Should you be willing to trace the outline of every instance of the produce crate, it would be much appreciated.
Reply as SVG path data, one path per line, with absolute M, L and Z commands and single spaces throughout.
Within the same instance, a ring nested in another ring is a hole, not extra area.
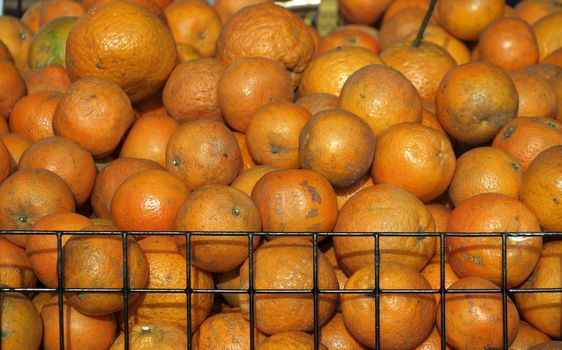
M 251 349 L 253 349 L 255 314 L 253 301 L 257 294 L 300 294 L 307 293 L 312 295 L 314 303 L 314 333 L 315 349 L 319 349 L 318 299 L 321 294 L 352 294 L 373 295 L 375 299 L 375 313 L 376 349 L 380 348 L 379 326 L 380 312 L 380 294 L 439 294 L 442 301 L 449 294 L 484 293 L 493 293 L 501 295 L 503 315 L 503 349 L 508 349 L 507 330 L 507 317 L 508 295 L 516 293 L 562 293 L 562 288 L 523 289 L 506 287 L 507 273 L 506 252 L 508 238 L 542 237 L 546 240 L 562 238 L 562 232 L 492 233 L 410 233 L 396 232 L 392 233 L 308 232 L 297 233 L 263 232 L 112 232 L 63 232 L 41 231 L 0 231 L 0 235 L 11 234 L 57 235 L 58 275 L 58 288 L 0 288 L 0 293 L 13 292 L 54 292 L 58 294 L 59 305 L 60 349 L 64 350 L 64 323 L 62 303 L 64 292 L 118 292 L 123 294 L 124 304 L 124 320 L 128 319 L 128 298 L 130 293 L 185 293 L 187 298 L 187 312 L 188 349 L 193 349 L 191 332 L 192 328 L 190 313 L 191 299 L 192 295 L 200 293 L 215 293 L 248 294 L 250 315 L 250 329 Z M 191 238 L 198 235 L 237 236 L 244 236 L 248 237 L 249 271 L 249 289 L 191 289 L 191 265 L 190 254 L 186 254 L 186 276 L 188 289 L 164 289 L 130 288 L 125 282 L 122 288 L 65 288 L 63 284 L 63 272 L 62 235 L 109 235 L 120 236 L 123 243 L 123 268 L 124 282 L 128 280 L 126 240 L 128 236 L 161 235 L 184 236 L 186 240 L 186 251 L 191 252 Z M 380 253 L 379 247 L 381 237 L 399 237 L 397 236 L 436 237 L 440 240 L 440 251 L 436 252 L 440 257 L 440 289 L 381 289 L 379 285 Z M 253 258 L 256 248 L 252 239 L 257 236 L 262 237 L 285 236 L 297 236 L 312 239 L 313 273 L 313 288 L 292 290 L 282 289 L 256 289 L 253 285 Z M 319 239 L 336 236 L 353 236 L 374 237 L 375 251 L 373 264 L 375 271 L 375 287 L 371 289 L 348 290 L 332 289 L 318 289 L 318 258 Z M 502 261 L 502 287 L 495 289 L 459 289 L 453 290 L 445 288 L 445 237 L 501 237 Z M 446 303 L 440 303 L 440 309 L 437 317 L 441 318 L 441 334 L 446 335 L 445 320 Z M 125 326 L 125 349 L 128 349 L 128 340 L 129 329 Z M 445 349 L 447 337 L 441 336 L 441 348 Z

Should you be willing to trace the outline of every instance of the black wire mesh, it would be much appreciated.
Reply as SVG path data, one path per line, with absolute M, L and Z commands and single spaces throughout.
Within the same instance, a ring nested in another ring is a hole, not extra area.
M 119 292 L 123 294 L 124 320 L 128 320 L 129 314 L 128 298 L 130 293 L 185 293 L 187 301 L 187 323 L 188 349 L 193 349 L 192 338 L 191 299 L 193 294 L 204 293 L 247 293 L 249 298 L 250 348 L 254 349 L 255 306 L 254 299 L 257 294 L 297 294 L 308 293 L 313 295 L 314 325 L 313 330 L 315 350 L 319 348 L 320 343 L 319 336 L 318 299 L 320 294 L 360 294 L 373 295 L 375 300 L 375 329 L 376 349 L 380 349 L 380 294 L 406 293 L 417 294 L 439 294 L 442 301 L 447 294 L 488 293 L 496 293 L 502 295 L 503 339 L 503 349 L 508 349 L 507 307 L 508 307 L 508 293 L 562 293 L 562 288 L 519 289 L 507 287 L 507 239 L 514 237 L 562 237 L 561 232 L 497 233 L 404 233 L 400 232 L 388 233 L 348 233 L 326 232 L 322 233 L 242 232 L 87 232 L 16 231 L 0 231 L 0 235 L 9 234 L 57 235 L 57 244 L 58 288 L 0 288 L 0 293 L 11 292 L 57 292 L 58 299 L 60 350 L 64 350 L 64 339 L 63 298 L 64 292 Z M 62 235 L 112 235 L 121 236 L 122 242 L 124 284 L 122 288 L 66 288 L 63 284 L 63 260 Z M 380 238 L 390 236 L 438 237 L 440 241 L 440 263 L 440 289 L 381 289 L 379 280 L 380 258 Z M 144 288 L 131 288 L 128 284 L 127 240 L 129 236 L 141 236 L 144 235 L 157 235 L 186 236 L 186 289 Z M 312 238 L 313 268 L 313 287 L 309 289 L 254 289 L 254 253 L 256 249 L 254 242 L 255 236 L 296 236 Z M 191 238 L 196 235 L 239 236 L 246 236 L 248 240 L 249 285 L 247 289 L 199 289 L 191 288 L 191 250 Z M 374 289 L 319 289 L 318 284 L 318 261 L 319 237 L 360 236 L 373 237 L 375 241 L 374 261 L 375 275 Z M 502 287 L 495 289 L 445 289 L 445 237 L 501 237 L 502 261 Z M 446 342 L 446 303 L 441 302 L 440 306 L 441 334 L 441 348 L 445 350 Z M 123 327 L 125 349 L 129 349 L 129 327 Z

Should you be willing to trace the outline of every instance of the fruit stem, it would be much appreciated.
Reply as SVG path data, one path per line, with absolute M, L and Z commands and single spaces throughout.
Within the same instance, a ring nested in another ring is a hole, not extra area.
M 426 28 L 433 13 L 436 2 L 436 0 L 430 0 L 430 3 L 427 11 L 418 31 L 417 35 L 413 43 L 412 42 L 412 47 L 415 48 L 419 47 L 420 44 L 423 38 L 424 33 Z

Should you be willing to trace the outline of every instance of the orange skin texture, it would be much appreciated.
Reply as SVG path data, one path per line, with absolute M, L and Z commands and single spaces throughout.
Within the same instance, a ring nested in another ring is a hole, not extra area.
M 250 196 L 255 185 L 264 175 L 279 168 L 274 167 L 266 165 L 256 165 L 256 166 L 246 170 L 242 171 L 238 177 L 232 182 L 231 186 L 245 193 Z
M 234 188 L 224 185 L 204 185 L 190 193 L 179 209 L 175 219 L 174 229 L 182 231 L 257 232 L 261 230 L 261 223 L 260 214 L 256 205 L 248 195 Z M 243 236 L 193 236 L 191 240 L 190 252 L 192 264 L 203 270 L 211 272 L 225 272 L 240 266 L 248 257 L 248 238 Z M 255 237 L 254 246 L 258 245 L 260 237 Z
M 216 45 L 222 26 L 222 22 L 218 14 L 214 8 L 205 1 L 193 0 L 174 1 L 164 9 L 167 24 L 176 43 L 184 43 L 189 44 L 196 48 L 204 57 L 214 57 Z
M 480 34 L 489 23 L 496 19 L 504 16 L 505 6 L 505 2 L 501 0 L 443 0 L 435 7 L 439 17 L 441 25 L 452 34 L 461 40 L 470 41 L 477 40 Z
M 430 311 L 435 310 L 435 300 L 431 294 L 388 294 L 380 296 L 380 347 L 386 349 L 411 349 L 424 341 L 434 328 L 435 314 Z M 341 304 L 344 322 L 346 327 L 353 336 L 364 345 L 370 348 L 374 348 L 376 344 L 375 329 L 375 298 L 371 295 L 343 294 Z M 379 285 L 381 289 L 431 289 L 430 285 L 420 273 L 404 265 L 396 263 L 387 263 L 380 266 L 379 275 Z M 375 284 L 374 273 L 374 267 L 370 266 L 361 269 L 351 275 L 345 285 L 345 289 L 373 289 Z
M 558 145 L 562 145 L 562 123 L 548 118 L 543 118 L 533 117 L 531 118 L 518 118 L 514 119 L 500 129 L 493 141 L 492 146 L 504 150 L 520 164 L 524 173 L 536 156 L 546 149 Z
M 423 39 L 424 42 L 431 42 L 440 46 L 449 52 L 449 53 L 455 60 L 458 65 L 470 62 L 471 59 L 469 50 L 464 42 L 458 39 L 449 33 L 442 27 L 436 24 L 432 25 L 430 23 L 426 28 Z M 412 33 L 407 39 L 413 41 L 417 35 L 417 33 Z
M 385 49 L 381 54 L 381 58 L 384 63 L 396 69 L 405 75 L 414 85 L 424 101 L 431 102 L 435 101 L 435 94 L 440 83 L 445 74 L 457 65 L 455 60 L 447 51 L 436 44 L 428 42 L 423 42 L 416 48 L 412 48 L 410 42 L 399 42 Z
M 311 114 L 315 114 L 322 111 L 337 108 L 339 101 L 337 96 L 326 93 L 312 93 L 312 94 L 304 96 L 299 97 L 295 102 L 295 104 L 305 107 Z
M 12 168 L 12 164 L 13 160 L 11 155 L 8 149 L 5 145 L 4 142 L 0 141 L 0 184 L 10 175 Z
M 317 93 L 324 93 L 339 96 L 342 88 L 348 77 L 361 68 L 371 64 L 382 64 L 381 59 L 373 52 L 365 48 L 357 46 L 342 46 L 340 47 L 318 55 L 309 64 L 303 74 L 299 86 L 299 95 L 302 97 Z
M 322 175 L 312 170 L 298 169 L 285 169 L 270 172 L 266 174 L 256 183 L 251 196 L 258 208 L 261 218 L 263 231 L 268 232 L 330 232 L 335 223 L 338 212 L 336 195 L 328 180 Z
M 8 60 L 2 60 L 0 63 L 0 115 L 7 119 L 10 114 L 13 107 L 26 93 L 26 88 L 25 83 L 14 63 Z
M 155 14 L 163 20 L 166 20 L 163 13 L 163 9 L 156 1 L 150 0 L 129 0 L 140 5 L 146 8 Z M 83 0 L 84 7 L 86 11 L 90 9 L 95 5 L 101 3 L 105 3 L 114 1 L 116 0 Z
M 267 3 L 246 7 L 234 14 L 224 26 L 217 42 L 217 57 L 228 65 L 242 57 L 265 57 L 283 64 L 285 68 L 295 73 L 302 73 L 308 64 L 314 53 L 314 43 L 305 23 L 297 14 L 278 5 Z
M 441 287 L 441 275 L 440 252 L 440 248 L 438 251 L 436 248 L 436 253 L 434 257 L 421 271 L 422 276 L 427 280 L 431 287 L 431 289 L 435 289 L 439 290 Z M 444 284 L 444 288 L 449 288 L 449 286 L 455 282 L 461 278 L 455 273 L 455 272 L 449 263 L 445 261 L 444 265 L 445 273 Z M 433 294 L 435 299 L 436 303 L 439 303 L 441 297 L 440 294 Z M 438 308 L 436 312 L 441 312 Z
M 334 187 L 344 187 L 354 183 L 367 173 L 373 161 L 376 141 L 371 128 L 365 121 L 352 113 L 339 109 L 334 109 L 317 113 L 309 119 L 301 131 L 299 138 L 299 161 L 302 168 L 314 170 L 325 176 Z
M 412 8 L 420 8 L 426 11 L 428 8 L 429 4 L 428 0 L 396 0 L 391 2 L 389 6 L 385 10 L 382 20 L 386 21 L 401 11 L 405 9 Z M 435 11 L 434 14 L 435 16 Z
M 74 81 L 82 77 L 91 76 L 103 78 L 113 82 L 123 89 L 130 98 L 132 102 L 136 102 L 155 93 L 165 82 L 175 65 L 177 53 L 172 35 L 162 20 L 143 6 L 127 1 L 118 0 L 99 5 L 78 19 L 68 36 L 66 48 L 66 67 L 70 77 Z
M 555 92 L 558 99 L 558 104 L 556 116 L 556 120 L 562 123 L 562 70 L 552 77 L 549 81 Z
M 540 153 L 533 161 L 524 175 L 521 186 L 520 197 L 521 201 L 529 207 L 536 215 L 543 229 L 556 232 L 562 230 L 562 150 L 562 146 L 558 145 L 550 148 Z
M 37 279 L 24 249 L 12 243 L 3 237 L 0 237 L 0 249 L 3 253 L 0 259 L 0 284 L 9 288 L 32 288 L 36 286 Z
M 510 73 L 511 78 L 517 89 L 519 100 L 518 117 L 525 117 L 530 116 L 535 117 L 555 118 L 557 113 L 557 108 L 558 104 L 556 92 L 548 80 L 537 74 L 520 71 Z
M 52 20 L 61 17 L 78 17 L 82 16 L 85 12 L 84 6 L 81 2 L 65 0 L 60 0 L 56 1 L 48 1 L 45 6 L 41 6 L 38 20 L 39 22 L 39 29 Z
M 164 87 L 162 95 L 162 101 L 168 113 L 180 123 L 197 120 L 204 120 L 223 121 L 219 104 L 217 87 L 225 68 L 225 66 L 218 60 L 214 58 L 206 58 L 185 62 L 176 66 L 172 72 Z
M 407 191 L 393 185 L 379 184 L 364 188 L 351 197 L 343 206 L 340 211 L 333 232 L 435 232 L 435 227 L 433 219 L 421 201 Z M 399 262 L 420 271 L 435 253 L 435 237 L 414 237 L 381 237 L 380 242 L 380 254 L 381 262 Z M 373 237 L 349 236 L 350 237 L 335 236 L 333 242 L 339 264 L 343 271 L 349 275 L 364 267 L 372 265 L 374 258 L 374 248 L 375 242 Z
M 294 96 L 292 82 L 282 65 L 269 59 L 260 57 L 241 58 L 228 66 L 218 83 L 218 103 L 224 119 L 232 129 L 243 133 L 247 132 L 248 125 L 254 114 L 264 105 L 274 102 L 292 102 Z
M 254 254 L 254 289 L 309 289 L 313 286 L 312 263 L 312 243 L 301 238 L 295 237 L 280 237 L 266 243 L 256 250 Z M 270 335 L 288 331 L 313 331 L 313 299 L 310 293 L 302 294 L 280 295 L 273 295 L 257 294 L 254 299 L 255 327 L 263 333 Z M 318 288 L 338 290 L 338 282 L 333 267 L 323 253 L 318 252 Z M 318 322 L 320 326 L 327 321 L 335 309 L 337 296 L 333 294 L 323 294 L 318 301 Z M 240 270 L 240 289 L 248 288 L 248 275 L 249 261 L 246 260 Z M 248 294 L 240 294 L 239 299 L 242 314 L 246 319 L 250 319 Z
M 213 6 L 219 15 L 221 19 L 223 24 L 235 13 L 244 7 L 264 3 L 273 3 L 273 0 L 235 0 L 237 1 L 229 0 L 218 0 L 213 2 Z
M 515 298 L 517 306 L 523 318 L 537 329 L 555 339 L 559 339 L 562 334 L 562 325 L 561 302 L 558 293 L 516 293 Z M 562 242 L 558 241 L 551 241 L 544 244 L 542 249 L 541 256 L 532 274 L 521 287 L 521 289 L 538 288 L 560 288 L 562 285 L 562 269 L 561 260 Z
M 337 31 L 333 31 L 324 36 L 320 40 L 319 45 L 316 51 L 316 54 L 322 54 L 338 47 L 347 46 L 356 46 L 363 47 L 377 54 L 380 50 L 380 49 L 375 37 L 363 30 L 352 28 L 346 28 L 342 25 Z
M 173 230 L 175 217 L 188 194 L 188 190 L 181 179 L 163 170 L 154 169 L 142 171 L 128 177 L 116 190 L 111 201 L 111 219 L 116 226 L 124 230 L 143 231 L 158 231 Z
M 281 168 L 290 168 L 295 169 L 300 168 L 299 155 L 299 135 L 312 114 L 305 108 L 290 102 L 273 102 L 265 105 L 256 111 L 249 124 L 246 133 L 246 139 L 249 151 L 253 159 L 259 164 L 268 165 Z
M 562 10 L 562 4 L 559 3 L 558 0 L 528 0 L 526 1 L 522 1 L 517 3 L 514 8 L 520 18 L 532 25 L 539 20 L 548 15 L 554 12 Z
M 76 142 L 86 149 L 96 158 L 101 158 L 107 156 L 117 147 L 125 133 L 134 122 L 134 116 L 130 100 L 121 88 L 115 84 L 107 80 L 95 77 L 87 77 L 74 82 L 63 97 L 53 117 L 52 124 L 55 135 L 64 137 Z
M 554 51 L 547 56 L 543 58 L 541 62 L 544 63 L 554 64 L 562 68 L 562 48 L 559 48 Z
M 169 139 L 179 126 L 179 123 L 174 119 L 166 115 L 147 115 L 136 120 L 126 137 L 121 147 L 119 155 L 120 158 L 126 157 L 144 159 L 150 160 L 159 163 L 162 167 L 166 167 L 166 150 Z
M 11 130 L 35 141 L 44 137 L 53 136 L 52 119 L 56 109 L 62 97 L 62 93 L 55 91 L 44 91 L 25 96 L 17 102 L 12 110 L 9 121 Z
M 361 190 L 367 187 L 375 185 L 372 178 L 369 174 L 365 174 L 364 176 L 354 183 L 348 186 L 339 188 L 333 188 L 335 189 L 338 205 L 338 210 L 340 210 L 347 201 L 349 199 L 355 194 Z
M 431 111 L 426 108 L 423 108 L 422 113 L 422 117 L 421 124 L 425 126 L 429 127 L 446 135 L 445 131 L 440 124 L 438 119 L 434 112 Z
M 4 348 L 18 350 L 39 349 L 42 342 L 43 328 L 41 322 L 41 317 L 32 302 L 27 297 L 20 293 L 11 292 L 9 293 L 2 293 L 2 298 L 0 301 L 0 310 L 2 310 L 0 317 L 2 324 L 2 332 L 6 335 L 2 337 L 0 345 Z
M 28 62 L 28 52 L 33 36 L 32 30 L 15 17 L 5 15 L 0 18 L 0 40 L 6 45 L 15 64 L 20 72 L 24 72 L 28 70 L 29 67 Z
M 310 334 L 299 331 L 290 331 L 288 332 L 281 332 L 269 337 L 265 340 L 256 346 L 256 350 L 308 350 L 314 348 L 314 338 Z M 328 350 L 328 348 L 322 344 L 319 344 L 319 350 Z
M 537 38 L 540 54 L 540 58 L 542 59 L 558 49 L 562 47 L 562 29 L 559 24 L 562 19 L 562 11 L 557 11 L 546 16 L 533 24 L 533 29 Z
M 31 95 L 41 91 L 55 91 L 63 93 L 66 92 L 71 83 L 65 68 L 59 65 L 51 65 L 46 67 L 31 69 L 24 73 L 23 76 L 27 90 L 28 95 Z
M 401 73 L 390 67 L 380 64 L 366 66 L 358 70 L 347 79 L 341 91 L 339 107 L 354 113 L 365 120 L 371 126 L 376 136 L 391 125 L 403 122 L 421 122 L 422 110 L 422 100 L 414 85 Z M 393 101 L 392 108 L 388 104 L 389 99 Z M 386 86 L 382 90 L 380 86 Z
M 29 259 L 30 264 L 38 278 L 46 287 L 55 288 L 58 286 L 57 269 L 57 237 L 54 235 L 29 235 L 26 243 L 25 250 Z M 93 224 L 87 217 L 73 212 L 57 212 L 40 218 L 33 226 L 31 230 L 68 231 L 77 231 Z M 61 238 L 61 246 L 64 247 L 65 243 L 70 239 L 71 235 L 63 235 Z
M 406 40 L 410 36 L 417 32 L 425 16 L 426 10 L 416 7 L 411 7 L 400 11 L 400 12 L 393 16 L 382 22 L 379 33 L 380 43 L 381 50 L 384 50 L 393 45 Z M 429 24 L 433 25 L 437 24 L 435 17 L 431 17 Z
M 182 350 L 187 348 L 188 341 L 186 332 L 180 328 L 172 325 L 164 324 L 152 324 L 154 325 L 134 324 L 129 331 L 129 345 L 131 349 L 142 350 L 149 350 L 157 348 L 169 350 Z M 109 350 L 124 350 L 124 334 L 122 331 L 119 336 L 118 336 Z
M 56 136 L 50 136 L 34 142 L 24 151 L 18 163 L 19 169 L 34 168 L 42 168 L 53 172 L 65 180 L 74 194 L 77 205 L 79 206 L 83 204 L 89 199 L 97 173 L 93 158 L 88 151 L 76 143 L 67 139 Z
M 503 343 L 502 298 L 500 293 L 486 294 L 455 294 L 446 294 L 445 301 L 446 305 L 446 329 L 447 341 L 454 349 L 482 349 L 486 346 L 497 348 L 501 348 Z M 479 277 L 467 277 L 460 280 L 451 285 L 449 289 L 498 289 L 499 287 L 491 282 Z M 516 335 L 519 321 L 519 315 L 514 304 L 508 296 L 507 308 L 508 324 L 508 344 L 512 343 Z M 440 330 L 441 324 L 441 318 L 436 316 L 437 329 Z M 439 302 L 437 309 L 441 307 Z
M 68 288 L 122 288 L 124 279 L 123 272 L 123 241 L 121 236 L 97 236 L 93 235 L 83 236 L 75 235 L 70 238 L 63 247 L 64 286 Z M 92 316 L 102 316 L 114 313 L 123 309 L 123 299 L 121 293 L 85 293 L 65 292 L 66 301 L 81 313 Z M 143 288 L 147 283 L 149 271 L 149 266 L 146 258 L 140 246 L 130 235 L 127 240 L 128 253 L 128 283 L 130 288 Z M 131 293 L 128 300 L 130 304 L 140 295 L 136 293 Z
M 446 191 L 454 175 L 456 162 L 452 145 L 446 135 L 418 123 L 407 123 L 395 124 L 378 135 L 371 174 L 375 183 L 382 183 L 393 184 L 409 191 L 424 202 L 433 200 Z
M 234 135 L 223 123 L 208 121 L 197 121 L 181 125 L 171 137 L 168 143 L 166 154 L 166 168 L 168 172 L 181 178 L 189 190 L 193 190 L 200 186 L 207 184 L 220 184 L 229 185 L 238 175 L 242 162 L 239 146 Z
M 172 288 L 177 289 L 186 288 L 186 258 L 180 254 L 173 238 L 162 236 L 149 236 L 139 242 L 148 262 L 150 274 L 145 288 Z M 187 301 L 186 294 L 166 293 L 142 293 L 129 310 L 129 328 L 134 324 L 157 324 L 165 320 L 167 324 L 173 325 L 187 332 Z M 204 293 L 191 295 L 191 327 L 192 333 L 206 319 L 213 306 L 213 294 Z M 191 278 L 190 287 L 196 289 L 213 289 L 214 285 L 212 274 L 201 270 L 191 265 L 190 274 Z
M 63 320 L 69 320 L 64 323 L 64 343 L 65 347 L 74 348 L 78 348 L 86 350 L 94 350 L 109 347 L 114 339 L 117 327 L 117 323 L 113 314 L 99 317 L 85 315 L 79 312 L 65 301 L 63 301 Z M 44 330 L 43 349 L 48 350 L 60 349 L 59 317 L 58 306 L 59 306 L 58 295 L 55 295 L 45 304 L 40 313 L 43 323 Z
M 350 333 L 345 326 L 342 313 L 335 313 L 331 319 L 324 324 L 320 330 L 319 341 L 329 349 L 338 349 L 361 350 L 366 350 L 367 348 L 357 341 Z
M 429 211 L 433 217 L 436 229 L 436 232 L 446 232 L 447 225 L 451 211 L 452 210 L 442 204 L 426 204 L 426 207 Z M 438 255 L 438 251 L 436 249 L 436 255 Z
M 483 193 L 499 193 L 510 196 L 514 198 L 518 198 L 523 172 L 521 167 L 518 162 L 507 153 L 500 149 L 492 147 L 479 147 L 469 150 L 458 158 L 455 173 L 449 187 L 449 197 L 456 206 L 475 195 Z
M 481 144 L 492 139 L 500 128 L 517 115 L 518 103 L 518 97 L 516 88 L 507 73 L 501 69 L 487 62 L 476 62 L 455 67 L 447 73 L 439 85 L 436 95 L 436 113 L 440 123 L 447 133 L 457 140 L 472 145 Z
M 209 350 L 227 347 L 244 349 L 250 347 L 250 322 L 244 318 L 240 312 L 226 312 L 216 314 L 206 319 L 193 335 L 193 343 L 196 348 L 202 350 Z M 254 346 L 266 338 L 258 329 L 254 328 Z
M 32 140 L 20 134 L 12 132 L 0 134 L 0 139 L 4 144 L 8 150 L 10 154 L 12 161 L 12 167 L 11 172 L 15 172 L 21 156 L 25 151 L 33 142 Z
M 109 219 L 111 217 L 110 208 L 111 201 L 116 190 L 129 176 L 144 170 L 155 169 L 163 170 L 163 167 L 153 161 L 134 158 L 119 158 L 112 161 L 98 173 L 94 185 L 91 195 L 90 201 L 96 217 Z
M 550 341 L 551 339 L 549 336 L 532 326 L 528 323 L 520 319 L 518 330 L 515 339 L 511 345 L 510 344 L 510 349 L 517 350 L 524 350 L 529 349 L 534 346 Z
M 393 0 L 339 0 L 338 3 L 340 11 L 347 23 L 362 24 L 369 25 L 375 23 L 381 16 L 392 1 Z
M 433 330 L 423 343 L 418 346 L 413 350 L 440 350 L 441 348 L 441 339 L 442 339 L 437 328 L 434 328 Z M 452 350 L 452 349 L 447 343 L 445 349 L 448 350 Z
M 72 192 L 64 180 L 57 175 L 45 169 L 25 169 L 18 171 L 5 180 L 0 186 L 0 228 L 3 230 L 21 230 L 30 229 L 37 220 L 42 217 L 49 214 L 60 211 L 75 211 L 75 200 Z
M 487 193 L 474 196 L 460 203 L 451 213 L 447 227 L 447 232 L 540 232 L 539 222 L 531 210 L 518 200 L 505 195 L 494 193 Z M 447 237 L 445 243 L 448 261 L 455 271 L 461 277 L 475 276 L 487 279 L 498 285 L 502 285 L 502 258 L 501 237 Z M 507 238 L 507 285 L 511 287 L 520 284 L 530 275 L 540 255 L 542 244 L 542 237 L 529 237 L 525 238 Z
M 482 32 L 479 39 L 478 48 L 481 59 L 489 61 L 506 70 L 511 71 L 516 71 L 532 64 L 538 63 L 539 57 L 539 50 L 537 41 L 532 28 L 528 23 L 521 19 L 517 18 L 498 18 L 489 24 Z
M 247 144 L 246 135 L 242 133 L 238 132 L 232 132 L 236 138 L 238 145 L 240 149 L 242 160 L 242 164 L 240 172 L 244 171 L 257 166 L 257 164 L 252 157 L 248 148 Z

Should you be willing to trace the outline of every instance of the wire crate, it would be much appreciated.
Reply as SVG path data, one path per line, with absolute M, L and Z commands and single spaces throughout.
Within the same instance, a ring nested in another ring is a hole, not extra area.
M 57 266 L 58 288 L 0 288 L 0 293 L 13 292 L 57 292 L 58 298 L 60 349 L 64 349 L 64 325 L 62 301 L 64 292 L 122 292 L 124 304 L 124 320 L 128 320 L 129 312 L 128 298 L 130 293 L 185 293 L 187 300 L 187 323 L 188 349 L 193 349 L 191 310 L 191 298 L 194 294 L 203 293 L 222 294 L 220 293 L 247 294 L 249 299 L 250 345 L 254 349 L 254 327 L 255 319 L 254 300 L 257 294 L 309 294 L 313 296 L 314 324 L 313 330 L 315 349 L 319 348 L 318 298 L 322 294 L 358 294 L 374 296 L 375 306 L 375 316 L 376 348 L 380 349 L 380 294 L 439 294 L 443 301 L 446 294 L 487 293 L 500 294 L 502 298 L 503 324 L 503 349 L 508 349 L 507 322 L 508 294 L 523 293 L 562 293 L 562 288 L 521 289 L 507 287 L 507 238 L 543 237 L 549 239 L 555 239 L 562 236 L 562 232 L 494 233 L 406 233 L 399 232 L 389 233 L 351 233 L 329 232 L 316 233 L 244 232 L 88 232 L 13 231 L 0 231 L 0 235 L 10 234 L 57 235 Z M 120 288 L 65 288 L 63 284 L 63 260 L 62 235 L 107 235 L 120 236 L 122 242 L 124 286 Z M 381 289 L 379 283 L 380 255 L 380 238 L 396 236 L 437 237 L 440 242 L 440 250 L 435 253 L 440 255 L 440 289 Z M 132 288 L 128 286 L 127 240 L 128 236 L 141 236 L 156 235 L 184 236 L 186 240 L 186 289 L 164 289 Z M 312 242 L 313 272 L 313 285 L 311 289 L 286 290 L 276 289 L 254 289 L 254 254 L 257 248 L 254 244 L 254 237 L 295 236 L 309 238 Z M 191 251 L 191 238 L 198 235 L 213 236 L 246 236 L 248 240 L 249 285 L 247 289 L 191 289 L 191 261 L 189 252 Z M 445 237 L 501 237 L 502 261 L 502 287 L 495 289 L 457 289 L 453 290 L 445 288 Z M 318 254 L 320 237 L 353 236 L 373 237 L 375 245 L 374 253 L 375 286 L 371 289 L 319 289 L 318 284 Z M 437 317 L 441 317 L 441 348 L 445 349 L 446 343 L 445 312 L 447 303 L 440 303 L 440 309 Z M 123 327 L 125 348 L 129 349 L 129 327 Z

